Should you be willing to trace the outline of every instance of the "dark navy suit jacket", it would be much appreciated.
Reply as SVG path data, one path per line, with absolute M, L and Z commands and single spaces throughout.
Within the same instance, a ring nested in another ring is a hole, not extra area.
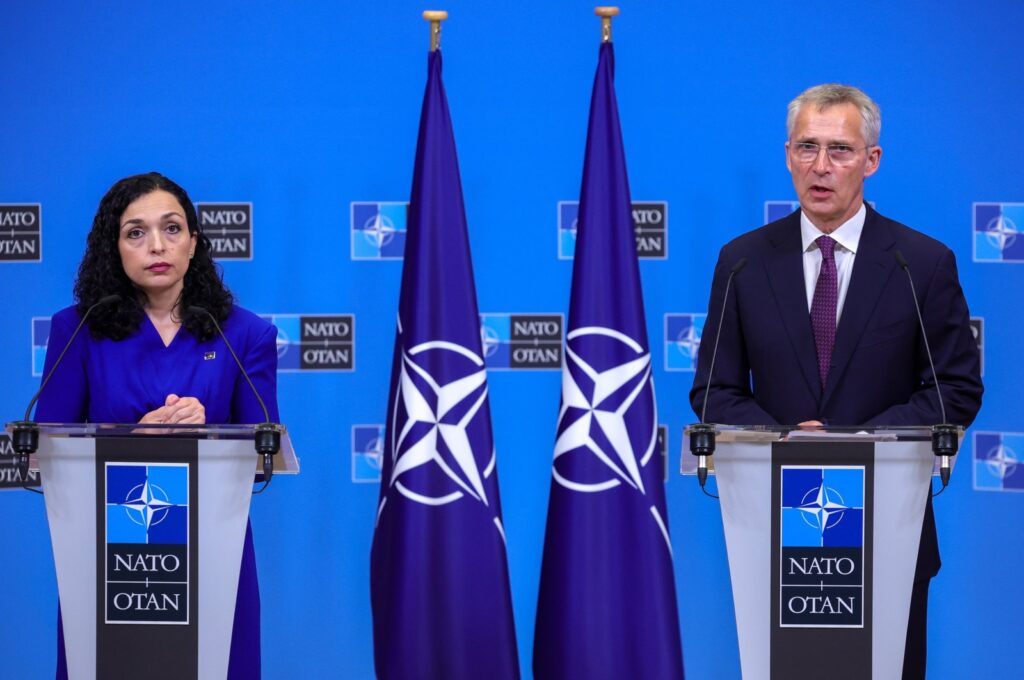
M 690 401 L 699 418 L 728 272 L 740 258 L 748 258 L 745 267 L 735 276 L 725 313 L 706 417 L 708 422 L 742 425 L 792 425 L 813 419 L 837 426 L 933 425 L 943 421 L 906 274 L 897 264 L 893 251 L 899 250 L 908 262 L 931 347 L 948 422 L 966 426 L 973 421 L 981 405 L 980 356 L 969 326 L 969 311 L 959 282 L 954 254 L 940 242 L 884 217 L 866 205 L 866 217 L 838 327 L 827 384 L 821 387 L 805 287 L 799 211 L 735 239 L 722 248 L 715 270 L 707 317 Z M 940 565 L 932 511 L 928 503 L 918 563 L 918 578 L 934 576 Z

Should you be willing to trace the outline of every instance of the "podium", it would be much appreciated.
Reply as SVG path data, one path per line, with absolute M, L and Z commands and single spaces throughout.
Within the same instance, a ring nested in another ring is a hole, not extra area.
M 846 429 L 797 431 L 757 427 L 717 427 L 717 447 L 712 461 L 719 491 L 734 604 L 743 680 L 817 677 L 884 680 L 901 678 L 909 608 L 923 519 L 936 457 L 932 454 L 930 428 L 890 428 L 868 432 Z M 697 461 L 689 452 L 689 428 L 684 435 L 682 474 L 688 474 Z
M 254 425 L 171 426 L 167 425 L 113 425 L 91 424 L 40 424 L 39 452 L 30 459 L 30 469 L 39 469 L 51 536 L 62 614 L 69 680 L 121 677 L 224 679 L 227 673 L 240 566 L 254 476 L 261 458 L 253 450 Z M 275 474 L 298 474 L 298 461 L 282 427 L 281 449 L 274 459 Z

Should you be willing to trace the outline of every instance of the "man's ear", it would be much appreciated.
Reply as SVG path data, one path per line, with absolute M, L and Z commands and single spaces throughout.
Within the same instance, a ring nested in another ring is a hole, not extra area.
M 870 148 L 868 152 L 867 162 L 865 167 L 864 178 L 868 177 L 874 174 L 878 170 L 882 153 L 882 148 L 876 145 Z

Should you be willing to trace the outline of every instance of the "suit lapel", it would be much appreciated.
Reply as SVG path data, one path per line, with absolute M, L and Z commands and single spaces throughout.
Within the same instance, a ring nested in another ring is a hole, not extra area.
M 797 361 L 810 393 L 817 401 L 821 394 L 820 379 L 818 373 L 815 348 L 807 303 L 803 267 L 802 245 L 800 227 L 800 211 L 796 211 L 791 216 L 780 221 L 767 236 L 774 249 L 764 258 L 769 282 L 772 289 L 779 313 L 796 354 Z
M 867 205 L 867 213 L 838 327 L 832 357 L 832 363 L 821 404 L 824 409 L 839 382 L 876 307 L 880 297 L 896 265 L 891 249 L 895 242 L 891 232 L 878 214 Z

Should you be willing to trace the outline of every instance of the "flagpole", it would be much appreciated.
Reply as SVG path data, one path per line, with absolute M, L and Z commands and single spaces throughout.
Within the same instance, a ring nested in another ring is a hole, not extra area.
M 619 8 L 614 6 L 599 6 L 594 9 L 595 14 L 601 17 L 602 43 L 608 43 L 612 41 L 611 32 L 611 23 L 612 17 L 617 16 L 620 12 Z
M 422 13 L 423 18 L 430 22 L 430 52 L 436 51 L 440 48 L 441 28 L 441 22 L 447 19 L 448 15 L 447 11 L 439 10 L 427 10 Z

